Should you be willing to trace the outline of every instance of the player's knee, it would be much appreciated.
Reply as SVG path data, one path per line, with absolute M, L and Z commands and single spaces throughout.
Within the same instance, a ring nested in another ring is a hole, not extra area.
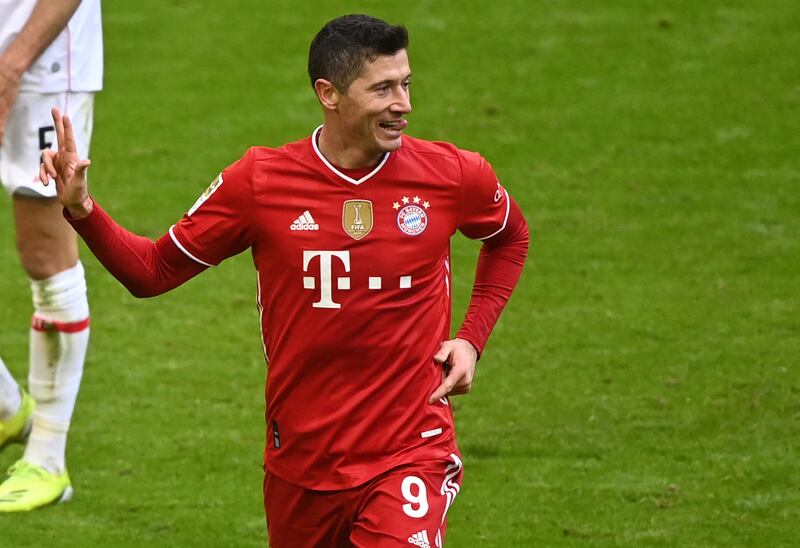
M 76 261 L 68 251 L 59 249 L 54 250 L 56 241 L 44 238 L 33 241 L 17 237 L 17 248 L 22 266 L 28 277 L 34 280 L 44 280 L 73 267 Z
M 79 261 L 72 266 L 42 280 L 32 280 L 31 287 L 35 316 L 41 319 L 64 323 L 79 322 L 85 320 L 89 315 L 85 275 L 82 265 Z
M 38 248 L 34 245 L 18 240 L 17 247 L 21 263 L 28 277 L 35 280 L 47 279 L 58 272 L 58 267 L 52 264 L 51 257 L 45 249 Z

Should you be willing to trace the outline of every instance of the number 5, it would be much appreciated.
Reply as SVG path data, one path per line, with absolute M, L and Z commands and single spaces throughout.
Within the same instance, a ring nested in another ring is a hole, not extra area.
M 429 506 L 427 499 L 427 494 L 425 485 L 422 480 L 415 476 L 408 476 L 403 479 L 401 487 L 403 498 L 409 502 L 402 507 L 405 514 L 413 518 L 421 518 L 427 514 Z M 412 487 L 415 487 L 416 495 L 412 491 Z
M 39 149 L 42 151 L 48 149 L 50 149 L 53 143 L 47 137 L 47 133 L 55 131 L 54 126 L 43 126 L 38 129 L 39 143 Z

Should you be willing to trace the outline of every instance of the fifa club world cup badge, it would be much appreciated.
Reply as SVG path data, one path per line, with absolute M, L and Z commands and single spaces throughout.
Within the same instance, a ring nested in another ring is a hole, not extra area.
M 373 212 L 371 200 L 348 200 L 343 203 L 342 220 L 343 229 L 354 239 L 359 240 L 366 236 L 371 230 L 373 226 Z
M 401 200 L 393 203 L 393 209 L 398 210 L 397 221 L 398 228 L 407 235 L 416 236 L 420 234 L 427 228 L 428 220 L 426 210 L 430 207 L 430 203 L 419 196 L 414 196 L 410 198 L 404 195 Z

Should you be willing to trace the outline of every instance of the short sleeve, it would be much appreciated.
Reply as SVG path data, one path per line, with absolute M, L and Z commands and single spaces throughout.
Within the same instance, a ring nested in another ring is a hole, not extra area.
M 509 197 L 506 190 L 502 186 L 491 166 L 484 158 L 477 153 L 458 150 L 462 173 L 462 182 L 458 228 L 468 238 L 484 240 L 498 234 L 504 229 L 507 222 L 509 211 Z
M 253 203 L 251 189 L 251 177 L 253 161 L 253 153 L 252 148 L 246 155 L 219 174 L 178 223 L 169 229 L 170 236 L 175 244 L 190 258 L 199 263 L 209 266 L 215 266 L 227 258 L 235 255 L 250 247 L 251 243 L 249 220 Z

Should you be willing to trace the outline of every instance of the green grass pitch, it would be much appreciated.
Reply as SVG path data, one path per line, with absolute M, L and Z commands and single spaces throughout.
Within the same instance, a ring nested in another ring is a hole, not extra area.
M 795 0 L 744 1 L 558 0 L 367 2 L 154 1 L 105 1 L 106 88 L 97 99 L 90 185 L 98 201 L 126 227 L 157 238 L 189 207 L 216 174 L 253 144 L 274 145 L 307 136 L 322 117 L 304 72 L 308 42 L 325 20 L 344 13 L 369 12 L 410 28 L 414 106 L 408 133 L 482 151 L 526 212 L 536 242 L 522 280 L 481 361 L 473 393 L 454 404 L 467 475 L 449 519 L 448 546 L 797 546 L 800 517 L 800 10 Z M 76 493 L 71 503 L 23 515 L 0 516 L 0 547 L 175 546 L 264 546 L 265 530 L 261 501 L 264 369 L 255 308 L 255 273 L 247 253 L 154 301 L 130 297 L 84 249 L 93 319 L 92 343 L 67 453 Z M 15 255 L 9 199 L 0 200 L 0 353 L 19 379 L 26 373 L 29 289 Z M 466 309 L 477 244 L 458 236 L 454 243 L 455 319 Z M 3 470 L 20 456 L 19 446 L 0 453 Z

